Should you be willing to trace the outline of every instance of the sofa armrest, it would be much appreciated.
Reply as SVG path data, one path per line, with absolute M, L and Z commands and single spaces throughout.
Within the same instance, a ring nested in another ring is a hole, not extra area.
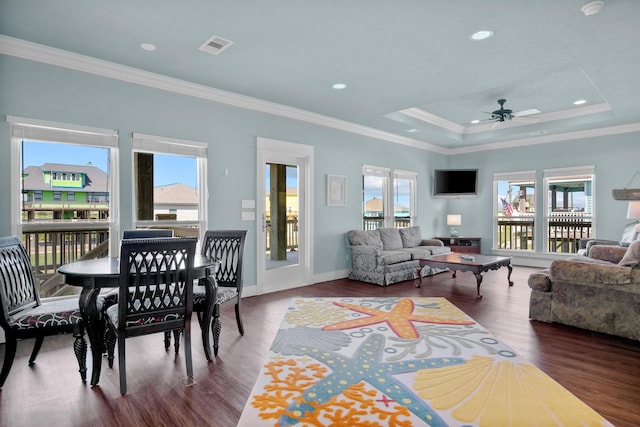
M 600 260 L 607 261 L 617 264 L 624 256 L 627 250 L 627 247 L 622 247 L 618 245 L 595 245 L 590 248 L 588 253 L 588 257 Z
M 587 285 L 594 284 L 627 284 L 631 282 L 631 268 L 619 266 L 616 264 L 603 261 L 593 260 L 589 262 L 574 260 L 554 260 L 551 264 L 549 271 L 549 276 L 552 282 L 560 281 Z
M 352 269 L 369 270 L 375 270 L 377 266 L 378 262 L 378 255 L 380 251 L 377 248 L 369 246 L 350 246 L 350 255 L 351 259 Z
M 421 242 L 420 246 L 444 246 L 444 244 L 441 240 L 437 239 L 423 239 Z

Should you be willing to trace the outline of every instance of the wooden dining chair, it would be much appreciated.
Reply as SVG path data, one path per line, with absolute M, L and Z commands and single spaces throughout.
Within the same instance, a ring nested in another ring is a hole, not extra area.
M 118 303 L 111 306 L 106 310 L 106 320 L 108 325 L 106 341 L 108 348 L 108 353 L 112 354 L 117 341 L 120 384 L 120 393 L 125 394 L 127 389 L 126 374 L 125 344 L 126 338 L 180 329 L 184 331 L 184 345 L 187 381 L 192 383 L 193 375 L 191 344 L 191 319 L 193 304 L 193 269 L 197 238 L 152 238 L 150 239 L 126 239 L 122 241 L 120 256 L 120 267 Z
M 0 319 L 0 325 L 4 331 L 6 340 L 3 365 L 0 374 L 0 388 L 4 385 L 12 366 L 16 353 L 18 340 L 35 338 L 35 342 L 29 361 L 29 365 L 34 364 L 46 336 L 70 333 L 75 337 L 74 350 L 78 363 L 82 382 L 86 381 L 86 364 L 87 344 L 84 338 L 84 329 L 77 296 L 42 302 L 39 293 L 30 259 L 20 239 L 14 236 L 0 237 L 0 304 L 2 312 Z
M 210 328 L 213 341 L 214 356 L 218 355 L 219 339 L 222 327 L 220 319 L 220 310 L 229 305 L 234 304 L 237 325 L 240 335 L 244 335 L 244 329 L 240 309 L 243 285 L 243 254 L 247 230 L 210 230 L 205 233 L 201 249 L 201 254 L 206 257 L 217 260 L 219 264 L 214 272 L 214 276 L 217 287 L 213 309 L 211 323 L 206 322 L 206 311 L 209 306 L 207 302 L 206 287 L 202 286 L 194 286 L 194 309 L 198 314 L 203 337 L 203 343 L 207 360 L 211 360 L 209 334 Z M 169 349 L 171 335 L 165 332 L 165 349 Z M 176 339 L 176 346 L 180 342 Z

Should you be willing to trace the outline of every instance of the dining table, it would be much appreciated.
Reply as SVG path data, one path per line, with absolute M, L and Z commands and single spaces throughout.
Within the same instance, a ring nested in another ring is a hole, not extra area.
M 92 357 L 92 372 L 90 385 L 94 386 L 98 384 L 100 378 L 104 341 L 104 333 L 105 321 L 98 303 L 98 298 L 104 289 L 119 287 L 120 261 L 118 257 L 104 257 L 77 261 L 60 266 L 57 271 L 64 276 L 64 284 L 82 288 L 79 298 L 79 306 L 91 347 Z M 196 254 L 194 261 L 194 269 L 193 278 L 198 281 L 199 285 L 205 286 L 206 304 L 207 308 L 204 312 L 209 314 L 203 320 L 203 325 L 211 325 L 211 315 L 215 301 L 216 286 L 215 275 L 221 265 L 219 260 Z M 212 280 L 198 280 L 209 278 Z

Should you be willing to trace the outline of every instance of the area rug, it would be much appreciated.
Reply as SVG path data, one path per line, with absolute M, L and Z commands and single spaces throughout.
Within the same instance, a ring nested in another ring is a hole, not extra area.
M 243 427 L 270 426 L 488 426 L 612 426 L 609 422 L 540 370 L 524 360 L 480 325 L 444 298 L 297 298 L 292 300 L 238 424 Z

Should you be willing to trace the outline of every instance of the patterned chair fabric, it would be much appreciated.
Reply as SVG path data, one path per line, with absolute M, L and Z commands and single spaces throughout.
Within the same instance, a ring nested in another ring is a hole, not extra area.
M 0 238 L 0 303 L 2 311 L 0 322 L 6 337 L 4 361 L 0 375 L 0 388 L 4 385 L 14 361 L 18 339 L 37 338 L 28 363 L 33 365 L 46 336 L 68 333 L 72 333 L 75 338 L 74 349 L 82 381 L 86 382 L 86 360 L 87 346 L 84 336 L 84 329 L 77 297 L 62 299 L 50 302 L 41 302 L 29 256 L 19 238 L 12 236 Z
M 108 326 L 106 340 L 108 353 L 113 354 L 116 341 L 118 345 L 118 357 L 121 394 L 125 394 L 127 389 L 126 378 L 125 341 L 129 337 L 176 330 L 184 330 L 185 357 L 188 382 L 193 380 L 190 327 L 193 304 L 193 270 L 197 238 L 150 238 L 122 240 L 120 259 L 120 270 L 118 303 L 109 307 L 106 311 L 106 318 Z

